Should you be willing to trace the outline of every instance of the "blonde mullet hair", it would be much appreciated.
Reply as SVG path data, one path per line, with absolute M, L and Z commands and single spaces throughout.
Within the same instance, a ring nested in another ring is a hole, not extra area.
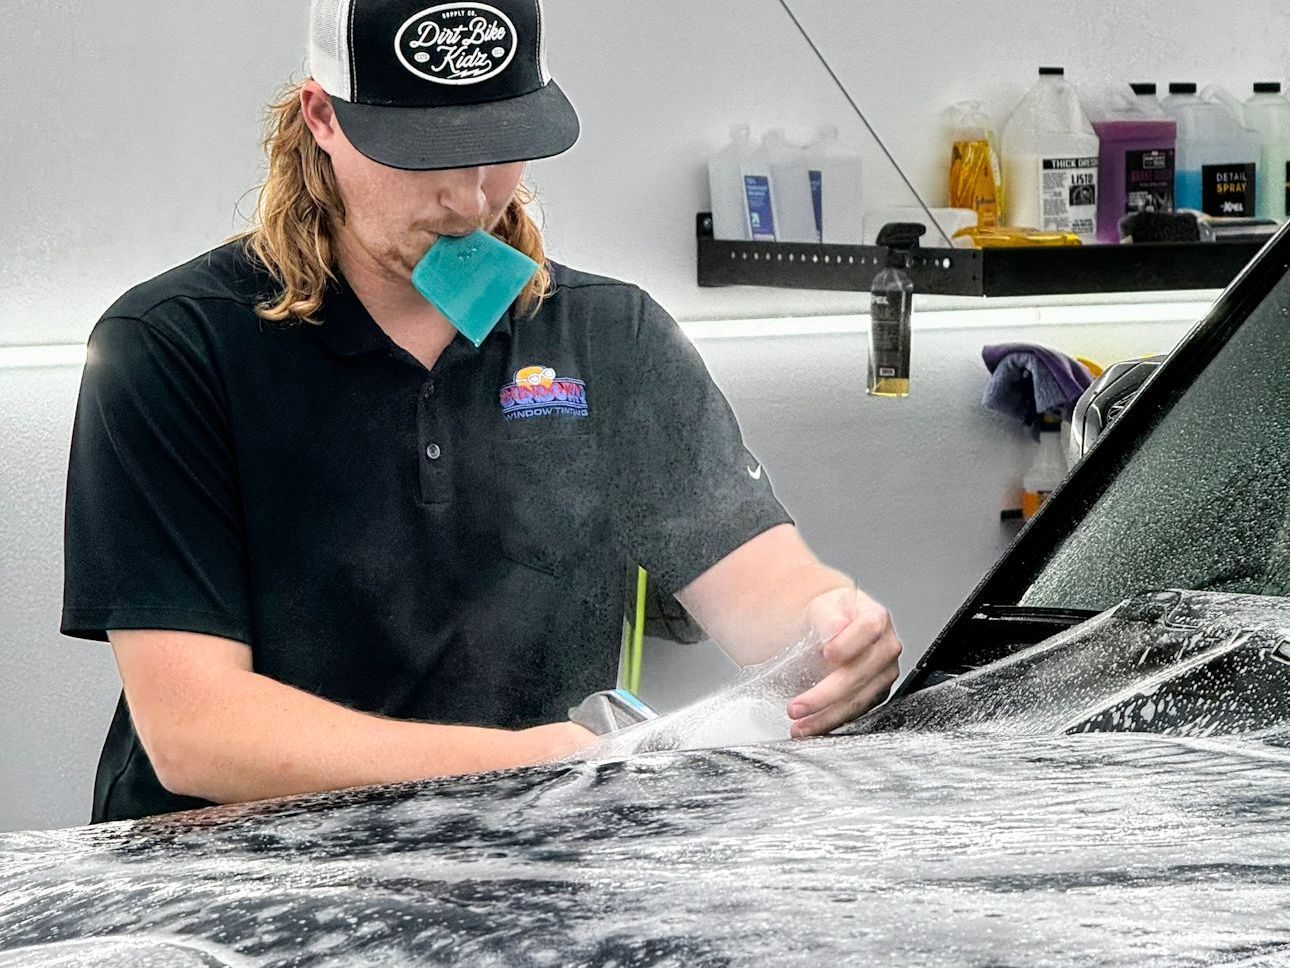
M 307 125 L 299 102 L 304 82 L 289 85 L 268 108 L 262 145 L 269 168 L 260 190 L 251 229 L 233 236 L 229 241 L 241 241 L 247 252 L 267 269 L 282 289 L 275 297 L 256 305 L 257 314 L 267 321 L 320 323 L 316 316 L 323 304 L 326 288 L 337 279 L 336 251 L 331 227 L 344 224 L 345 212 L 329 156 L 319 147 Z M 516 300 L 521 313 L 533 313 L 550 292 L 551 282 L 541 232 L 525 208 L 537 196 L 521 183 L 492 233 L 536 262 L 540 268 Z

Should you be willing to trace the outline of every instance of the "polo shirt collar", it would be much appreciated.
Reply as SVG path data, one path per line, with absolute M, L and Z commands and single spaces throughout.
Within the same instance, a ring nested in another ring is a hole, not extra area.
M 319 314 L 322 324 L 312 327 L 326 345 L 338 355 L 351 356 L 391 347 L 394 343 L 375 321 L 343 275 L 337 270 L 336 281 L 330 284 L 326 292 L 323 306 Z M 512 336 L 512 321 L 516 306 L 513 302 L 492 332 Z M 453 341 L 469 344 L 466 338 L 458 334 Z

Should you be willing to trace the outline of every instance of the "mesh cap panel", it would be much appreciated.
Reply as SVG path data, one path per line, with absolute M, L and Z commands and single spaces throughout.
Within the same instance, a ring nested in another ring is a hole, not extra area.
M 354 100 L 354 95 L 349 23 L 354 0 L 312 0 L 309 60 L 311 75 L 328 94 L 347 100 Z

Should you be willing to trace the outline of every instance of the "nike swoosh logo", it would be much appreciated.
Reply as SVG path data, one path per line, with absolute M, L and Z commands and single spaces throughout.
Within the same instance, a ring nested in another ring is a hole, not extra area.
M 762 476 L 762 467 L 759 463 L 755 470 L 752 468 L 747 468 L 748 473 L 753 480 L 760 480 Z

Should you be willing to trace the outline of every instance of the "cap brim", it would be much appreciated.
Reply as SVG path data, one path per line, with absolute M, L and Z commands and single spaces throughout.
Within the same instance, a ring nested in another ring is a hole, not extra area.
M 367 158 L 387 166 L 410 171 L 470 167 L 545 158 L 567 151 L 576 142 L 581 127 L 574 108 L 553 80 L 543 88 L 525 95 L 490 102 L 448 107 L 410 107 L 360 104 L 332 98 L 338 122 L 351 144 Z

